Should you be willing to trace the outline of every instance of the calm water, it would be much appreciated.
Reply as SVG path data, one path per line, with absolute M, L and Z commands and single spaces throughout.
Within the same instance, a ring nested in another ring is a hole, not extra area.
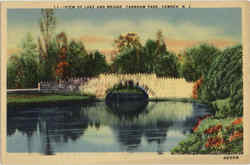
M 7 152 L 26 152 L 30 153 L 34 152 L 48 155 L 60 152 L 154 152 L 161 153 L 168 152 L 189 134 L 196 123 L 199 117 L 209 114 L 208 108 L 204 105 L 191 103 L 171 102 L 149 102 L 140 113 L 134 114 L 124 114 L 118 113 L 106 106 L 104 102 L 100 102 L 89 105 L 75 105 L 60 107 L 36 108 L 8 109 L 7 126 Z M 123 105 L 125 108 L 130 106 Z

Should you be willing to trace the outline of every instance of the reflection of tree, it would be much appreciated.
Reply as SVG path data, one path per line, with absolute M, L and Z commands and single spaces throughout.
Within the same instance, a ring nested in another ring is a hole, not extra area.
M 8 110 L 7 113 L 7 135 L 10 136 L 17 130 L 29 137 L 33 136 L 34 132 L 37 131 L 37 123 L 38 115 L 36 112 L 21 110 Z
M 68 142 L 69 140 L 76 141 L 79 137 L 83 135 L 88 126 L 88 121 L 86 117 L 81 115 L 80 114 L 80 107 L 75 106 L 75 107 L 70 106 L 71 110 L 66 108 L 61 108 L 56 111 L 58 111 L 56 115 L 51 116 L 50 114 L 43 114 L 40 116 L 43 121 L 43 119 L 45 120 L 47 125 L 49 125 L 49 129 L 48 127 L 49 132 L 48 136 L 51 136 L 51 139 L 56 142 L 64 142 Z
M 42 152 L 47 155 L 50 155 L 54 153 L 53 148 L 53 143 L 66 143 L 70 140 L 75 141 L 81 136 L 83 135 L 88 126 L 88 120 L 86 116 L 80 115 L 80 111 L 81 107 L 79 106 L 73 106 L 69 107 L 56 108 L 56 107 L 44 110 L 46 112 L 29 109 L 8 110 L 7 131 L 8 136 L 12 136 L 17 130 L 27 136 L 28 147 L 28 151 L 31 152 L 32 145 L 31 141 L 34 133 L 39 131 L 41 138 L 41 144 Z M 100 127 L 100 123 L 95 123 L 95 127 Z M 39 130 L 36 129 L 38 125 Z
M 117 135 L 117 139 L 120 144 L 124 147 L 125 147 L 126 151 L 131 151 L 135 150 L 139 146 L 141 142 L 141 138 L 143 134 L 143 130 L 142 127 L 135 125 L 131 125 L 133 126 L 123 126 L 113 127 Z
M 162 153 L 163 151 L 164 150 L 160 147 L 166 140 L 168 128 L 174 123 L 170 121 L 166 121 L 159 119 L 158 121 L 157 118 L 155 123 L 151 123 L 148 121 L 144 121 L 143 123 L 143 117 L 141 116 L 147 116 L 150 110 L 155 106 L 154 104 L 151 106 L 147 108 L 147 102 L 146 104 L 142 104 L 142 106 L 138 106 L 143 110 L 136 111 L 132 111 L 129 113 L 124 113 L 124 108 L 130 109 L 128 105 L 124 103 L 124 104 L 120 103 L 119 107 L 113 108 L 115 107 L 108 106 L 109 108 L 107 110 L 117 117 L 120 121 L 121 122 L 117 125 L 113 126 L 113 129 L 116 133 L 118 142 L 128 151 L 132 151 L 139 147 L 141 143 L 141 139 L 143 135 L 145 135 L 148 142 L 149 143 L 156 142 L 158 145 L 158 153 Z M 123 123 L 124 119 L 127 122 Z
M 113 129 L 117 135 L 117 139 L 120 144 L 121 144 L 123 148 L 124 146 L 126 151 L 131 151 L 135 150 L 140 146 L 142 137 L 144 134 L 146 138 L 148 143 L 157 143 L 158 145 L 157 152 L 162 154 L 163 150 L 162 145 L 166 140 L 168 128 L 173 124 L 172 122 L 164 121 L 158 121 L 157 124 L 149 125 L 140 125 L 136 124 L 132 125 L 123 125 L 113 126 Z
M 17 130 L 23 134 L 26 135 L 27 139 L 27 145 L 28 143 L 27 149 L 28 147 L 28 152 L 31 152 L 32 146 L 32 137 L 37 130 L 38 115 L 39 114 L 33 111 L 29 111 L 21 110 L 21 111 L 17 109 L 18 110 L 8 110 L 7 113 L 7 134 L 8 136 L 12 136 L 16 131 Z
M 7 136 L 11 136 L 15 134 L 17 126 L 17 125 L 16 121 L 12 118 L 11 119 L 8 115 L 7 120 Z
M 154 125 L 152 125 L 146 126 L 146 128 L 144 132 L 146 138 L 148 143 L 156 142 L 158 144 L 157 151 L 159 154 L 163 153 L 162 145 L 167 139 L 167 132 L 169 127 L 173 124 L 172 122 L 164 121 L 159 121 Z

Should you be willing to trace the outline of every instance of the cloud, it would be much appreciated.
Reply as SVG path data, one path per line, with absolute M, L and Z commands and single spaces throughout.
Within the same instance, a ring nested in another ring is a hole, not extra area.
M 176 53 L 180 53 L 184 51 L 187 48 L 194 47 L 192 46 L 198 45 L 205 42 L 209 44 L 213 45 L 220 49 L 221 49 L 232 46 L 237 44 L 239 42 L 228 40 L 205 40 L 201 41 L 191 40 L 184 40 L 168 39 L 169 38 L 165 39 L 165 44 L 166 42 L 167 48 L 171 51 L 172 51 Z
M 86 21 L 73 21 L 70 23 L 67 22 L 62 24 L 63 25 L 59 27 L 61 31 L 65 31 L 69 33 L 74 36 L 79 36 L 79 34 L 86 35 L 94 35 L 110 37 L 115 37 L 121 33 L 131 32 L 135 32 L 139 33 L 142 39 L 154 37 L 156 32 L 161 29 L 166 36 L 170 38 L 190 40 L 200 40 L 223 39 L 228 38 L 226 39 L 237 40 L 228 34 L 224 34 L 224 29 L 213 26 L 213 25 L 209 26 L 205 26 L 193 24 L 190 22 L 184 22 L 177 24 L 168 22 L 167 19 L 165 22 L 157 20 L 143 20 L 139 22 L 133 22 L 128 20 L 114 21 L 110 20 L 110 21 L 102 25 L 96 24 L 92 22 Z
M 103 24 L 98 23 L 94 23 L 90 21 L 75 20 L 73 21 L 69 21 L 61 22 L 57 27 L 57 32 L 65 31 L 69 38 L 79 39 L 84 42 L 87 49 L 112 49 L 114 39 L 119 36 L 120 33 L 134 32 L 138 33 L 142 42 L 145 42 L 148 38 L 154 39 L 157 31 L 162 30 L 163 34 L 166 38 L 171 40 L 167 42 L 169 46 L 177 48 L 189 46 L 201 41 L 220 41 L 223 46 L 223 41 L 236 42 L 241 42 L 230 34 L 225 34 L 223 28 L 212 26 L 214 25 L 208 26 L 198 25 L 188 21 L 180 23 L 172 23 L 167 20 L 163 21 L 155 20 L 142 20 L 137 22 L 133 22 L 128 20 L 110 20 Z M 39 26 L 35 24 L 32 26 L 27 26 L 23 24 L 22 25 L 13 27 L 8 27 L 8 48 L 17 48 L 20 42 L 25 36 L 26 32 L 31 32 L 36 41 L 39 34 Z

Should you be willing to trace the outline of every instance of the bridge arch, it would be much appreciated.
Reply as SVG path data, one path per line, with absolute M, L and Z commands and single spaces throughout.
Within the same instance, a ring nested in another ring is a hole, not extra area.
M 111 88 L 116 84 L 123 81 L 133 80 L 135 82 L 133 83 L 138 83 L 139 88 L 140 87 L 147 92 L 149 98 L 156 98 L 177 97 L 175 98 L 191 97 L 192 93 L 193 83 L 186 82 L 185 79 L 168 78 L 164 77 L 158 77 L 154 74 L 143 74 L 137 73 L 139 74 L 102 74 L 99 76 L 95 78 L 90 79 L 85 83 L 80 86 L 80 91 L 89 94 L 94 94 L 99 98 L 105 98 L 107 89 Z

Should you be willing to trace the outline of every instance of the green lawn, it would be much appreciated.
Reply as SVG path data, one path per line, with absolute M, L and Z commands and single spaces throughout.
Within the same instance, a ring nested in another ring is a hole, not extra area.
M 48 103 L 53 102 L 70 101 L 78 101 L 87 100 L 93 98 L 93 96 L 81 95 L 69 95 L 51 94 L 43 94 L 37 93 L 35 94 L 8 94 L 7 97 L 7 102 L 8 104 L 17 103 Z

